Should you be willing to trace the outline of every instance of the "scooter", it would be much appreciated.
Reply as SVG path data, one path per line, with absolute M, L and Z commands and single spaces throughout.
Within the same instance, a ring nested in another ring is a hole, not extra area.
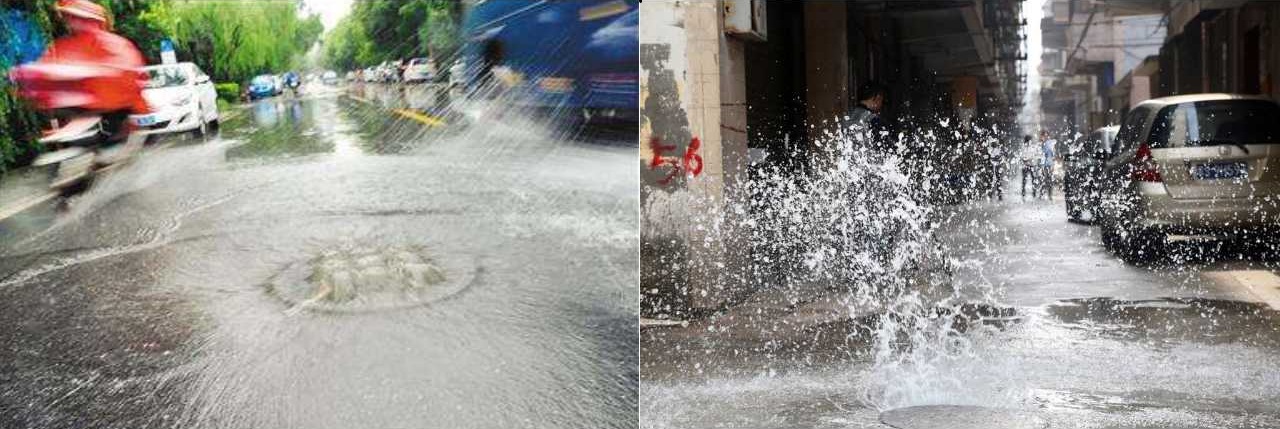
M 105 167 L 124 162 L 140 151 L 145 141 L 145 136 L 129 132 L 131 125 L 127 112 L 108 113 L 90 109 L 94 102 L 117 95 L 102 90 L 108 85 L 86 85 L 85 80 L 94 79 L 107 83 L 120 79 L 135 79 L 126 72 L 93 66 L 37 63 L 15 67 L 11 72 L 11 79 L 21 85 L 20 93 L 50 115 L 52 127 L 38 140 L 48 151 L 34 159 L 33 166 L 49 170 L 49 188 L 66 196 L 87 188 L 96 173 Z
M 112 142 L 112 136 L 105 126 L 103 116 L 88 114 L 75 117 L 46 134 L 38 141 L 50 151 L 39 155 L 31 165 L 49 170 L 49 188 L 64 195 L 72 194 L 87 188 L 98 171 L 109 166 L 125 162 L 141 150 L 145 141 L 145 136 L 131 133 L 121 142 Z

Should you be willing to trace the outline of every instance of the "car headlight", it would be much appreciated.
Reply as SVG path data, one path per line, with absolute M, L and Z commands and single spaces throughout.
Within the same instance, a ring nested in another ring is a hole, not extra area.
M 176 98 L 171 101 L 171 105 L 176 107 L 183 106 L 189 103 L 192 97 L 189 95 L 185 95 L 187 96 L 183 96 Z

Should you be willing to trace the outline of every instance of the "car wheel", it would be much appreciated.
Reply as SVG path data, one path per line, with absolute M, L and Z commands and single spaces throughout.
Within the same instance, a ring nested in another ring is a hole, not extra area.
M 197 139 L 203 139 L 207 134 L 208 126 L 206 122 L 202 113 L 204 109 L 198 109 L 197 114 L 199 118 L 199 122 L 197 127 L 192 131 L 192 136 Z
M 1164 252 L 1167 235 L 1161 232 L 1135 226 L 1123 226 L 1114 221 L 1103 223 L 1101 233 L 1104 244 L 1124 260 L 1132 263 L 1155 260 L 1162 256 Z

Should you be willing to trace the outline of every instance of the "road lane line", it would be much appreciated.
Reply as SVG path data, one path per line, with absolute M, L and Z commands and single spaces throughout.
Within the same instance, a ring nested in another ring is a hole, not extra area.
M 1231 270 L 1227 271 L 1214 271 L 1201 274 L 1210 280 L 1235 292 L 1239 292 L 1265 304 L 1276 310 L 1280 310 L 1280 277 L 1270 271 L 1260 270 Z
M 394 112 L 400 115 L 417 121 L 433 127 L 445 126 L 445 122 L 439 118 L 406 109 L 395 109 Z
M 0 222 L 7 219 L 30 208 L 58 197 L 60 193 L 54 192 L 49 192 L 44 194 L 32 196 L 19 201 L 7 207 L 0 208 Z
M 439 127 L 447 125 L 445 121 L 436 117 L 422 113 L 406 109 L 392 109 L 393 112 L 405 117 L 433 127 Z M 382 107 L 363 97 L 351 94 L 347 94 L 347 96 L 359 101 L 372 105 L 376 107 Z

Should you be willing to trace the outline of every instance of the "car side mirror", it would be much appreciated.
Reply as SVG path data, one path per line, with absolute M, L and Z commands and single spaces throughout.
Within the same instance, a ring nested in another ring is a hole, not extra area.
M 202 75 L 204 76 L 198 76 L 195 81 L 196 84 L 200 84 L 209 83 L 211 79 L 206 75 Z

